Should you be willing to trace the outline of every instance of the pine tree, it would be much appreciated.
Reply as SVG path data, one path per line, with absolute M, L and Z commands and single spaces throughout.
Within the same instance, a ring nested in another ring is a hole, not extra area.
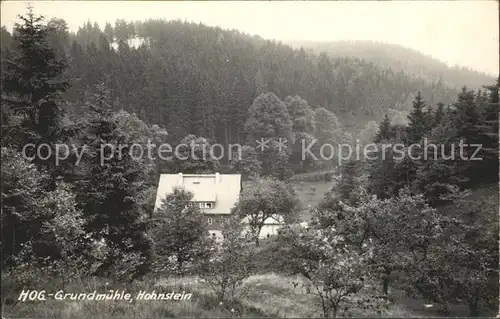
M 480 140 L 481 138 L 482 152 L 478 155 L 483 157 L 481 165 L 479 167 L 481 171 L 477 172 L 487 181 L 498 181 L 499 158 L 498 149 L 499 133 L 498 135 L 499 126 L 498 121 L 500 108 L 499 97 L 500 77 L 495 85 L 485 87 L 486 103 L 485 101 L 486 106 L 481 115 L 481 124 L 476 126 L 481 130 Z
M 17 45 L 17 49 L 12 57 L 2 63 L 5 67 L 2 79 L 2 111 L 6 105 L 11 114 L 18 117 L 20 123 L 7 132 L 11 135 L 8 143 L 20 151 L 28 142 L 38 145 L 44 142 L 52 146 L 51 156 L 44 160 L 47 154 L 35 157 L 34 161 L 38 166 L 48 170 L 52 180 L 49 186 L 52 190 L 55 186 L 56 173 L 55 160 L 55 144 L 63 141 L 68 137 L 62 123 L 64 112 L 61 106 L 62 94 L 69 86 L 69 82 L 61 78 L 68 62 L 57 59 L 55 50 L 49 46 L 48 40 L 51 30 L 43 21 L 43 17 L 34 14 L 32 8 L 29 8 L 28 13 L 20 18 L 23 24 L 15 24 L 14 31 L 14 41 Z M 31 157 L 35 155 L 33 150 L 31 154 L 26 154 Z
M 386 114 L 383 119 L 379 126 L 379 129 L 374 139 L 374 143 L 378 143 L 382 141 L 387 141 L 394 137 L 392 133 L 393 133 L 393 131 L 391 125 L 391 121 L 389 118 L 388 114 Z
M 420 155 L 423 156 L 421 161 L 412 161 L 407 166 L 412 168 L 415 167 L 415 175 L 409 177 L 414 179 L 412 185 L 416 190 L 422 193 L 432 206 L 438 206 L 450 202 L 442 198 L 451 193 L 455 187 L 463 187 L 468 181 L 467 177 L 460 171 L 461 167 L 465 162 L 460 160 L 457 131 L 455 124 L 455 120 L 456 114 L 451 109 L 446 112 L 440 125 L 433 129 L 430 133 L 427 141 L 427 145 L 436 145 L 422 150 Z M 424 152 L 428 153 L 426 158 Z
M 181 188 L 175 188 L 172 193 L 167 195 L 159 209 L 155 213 L 153 219 L 156 225 L 152 231 L 152 236 L 155 242 L 156 262 L 161 271 L 173 272 L 181 276 L 185 274 L 187 270 L 206 255 L 207 240 L 209 234 L 199 207 L 192 204 L 193 194 Z
M 282 181 L 286 180 L 292 176 L 293 172 L 292 168 L 290 164 L 290 158 L 289 154 L 284 151 L 279 151 L 273 150 L 274 155 L 273 156 L 274 160 L 271 164 L 271 171 L 268 175 Z
M 475 152 L 478 145 L 482 144 L 484 139 L 484 135 L 479 125 L 481 124 L 476 102 L 474 92 L 463 87 L 461 92 L 458 95 L 457 102 L 454 104 L 455 108 L 454 124 L 456 129 L 456 142 L 462 143 L 464 144 L 463 151 L 464 158 L 460 161 L 461 174 L 468 179 L 470 183 L 480 182 L 478 181 L 483 177 L 477 173 L 481 170 L 482 165 L 481 161 L 474 161 L 470 160 Z M 482 158 L 483 155 L 483 151 L 475 155 Z
M 440 125 L 443 118 L 445 114 L 444 104 L 440 102 L 437 104 L 437 108 L 435 113 L 434 114 L 434 118 L 432 122 L 433 123 L 433 127 L 436 127 Z
M 358 162 L 354 160 L 350 160 L 343 164 L 341 168 L 341 177 L 336 186 L 336 191 L 339 195 L 339 199 L 350 204 L 355 204 L 356 202 L 355 193 L 360 185 L 360 166 Z
M 146 212 L 142 212 L 142 196 L 146 189 L 147 169 L 131 150 L 132 141 L 125 132 L 120 131 L 117 121 L 112 118 L 106 99 L 107 93 L 103 85 L 96 87 L 97 92 L 90 104 L 92 110 L 91 117 L 88 121 L 83 142 L 87 147 L 82 164 L 85 168 L 81 179 L 74 183 L 77 194 L 77 200 L 85 218 L 85 229 L 97 242 L 104 240 L 109 252 L 103 265 L 99 270 L 101 274 L 109 271 L 123 259 L 130 254 L 139 256 L 140 261 L 137 267 L 130 269 L 134 276 L 141 275 L 147 271 L 151 259 L 152 245 L 146 233 Z
M 378 124 L 374 121 L 369 121 L 361 131 L 360 130 L 359 137 L 360 143 L 364 145 L 373 143 L 373 141 L 379 129 Z
M 112 26 L 111 23 L 107 22 L 106 22 L 104 30 L 104 35 L 105 33 L 106 38 L 109 42 L 113 42 L 114 40 L 114 31 Z
M 412 144 L 420 141 L 428 129 L 428 125 L 427 118 L 425 111 L 424 112 L 426 105 L 424 100 L 423 100 L 420 92 L 419 91 L 413 102 L 413 108 L 412 112 L 408 115 L 409 123 L 407 129 L 407 133 L 408 143 Z

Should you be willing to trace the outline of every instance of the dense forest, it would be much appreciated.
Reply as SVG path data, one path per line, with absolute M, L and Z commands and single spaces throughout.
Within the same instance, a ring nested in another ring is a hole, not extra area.
M 442 315 L 449 316 L 459 304 L 472 316 L 489 315 L 498 311 L 498 153 L 499 79 L 473 89 L 464 86 L 458 90 L 355 58 L 311 54 L 275 42 L 230 31 L 177 21 L 117 22 L 102 29 L 90 22 L 72 34 L 62 20 L 45 21 L 29 9 L 10 34 L 2 27 L 1 190 L 2 302 L 13 316 L 41 313 L 53 318 L 69 312 L 72 318 L 107 318 L 125 314 L 129 317 L 171 316 L 244 317 L 257 312 L 258 301 L 242 302 L 251 286 L 246 280 L 252 276 L 266 282 L 270 272 L 285 279 L 269 288 L 270 294 L 263 297 L 262 281 L 255 286 L 262 305 L 272 303 L 282 290 L 301 299 L 289 304 L 307 304 L 308 317 L 321 312 L 323 317 L 388 315 L 387 309 L 399 305 L 394 292 L 438 304 Z M 221 170 L 217 158 L 199 156 L 203 147 L 215 143 L 241 142 L 243 156 L 229 162 L 228 171 L 241 174 L 246 183 L 222 229 L 225 240 L 214 243 L 200 209 L 192 203 L 193 194 L 181 188 L 168 195 L 158 210 L 153 211 L 159 173 L 213 173 Z M 106 290 L 125 285 L 127 289 L 160 289 L 159 278 L 184 280 L 187 275 L 200 277 L 199 299 L 187 306 L 129 302 L 87 303 L 88 308 L 68 302 L 19 303 L 18 294 L 28 287 L 60 287 L 77 290 L 88 286 Z M 319 203 L 310 209 L 312 217 L 306 227 L 298 223 L 303 211 L 294 187 L 303 171 L 321 176 L 341 172 Z M 320 145 L 342 143 L 352 146 L 377 146 L 374 157 L 338 162 L 338 157 L 317 160 L 301 157 L 301 142 L 317 139 Z M 145 146 L 151 140 L 155 143 L 183 143 L 194 148 L 168 160 L 135 156 L 133 145 Z M 286 224 L 261 248 L 258 236 L 266 217 L 280 214 Z M 290 147 L 284 150 L 274 148 L 258 151 L 253 142 L 262 138 L 275 141 L 287 137 Z M 273 308 L 258 312 L 258 317 L 289 315 Z M 394 148 L 383 146 L 402 145 L 404 156 L 400 159 Z M 245 226 L 252 231 L 242 237 Z M 118 148 L 120 156 L 109 155 Z M 429 141 L 437 148 L 425 148 Z
M 250 36 L 242 33 L 203 25 L 178 21 L 151 20 L 139 22 L 116 21 L 114 25 L 106 24 L 103 30 L 96 23 L 88 22 L 75 33 L 69 32 L 64 21 L 54 19 L 49 23 L 53 28 L 50 37 L 52 45 L 58 48 L 59 54 L 69 58 L 68 78 L 72 78 L 72 87 L 64 96 L 73 105 L 72 112 L 79 113 L 78 105 L 91 93 L 95 85 L 104 82 L 111 92 L 111 103 L 116 110 L 122 109 L 135 114 L 148 123 L 160 124 L 179 139 L 189 133 L 203 136 L 222 142 L 236 142 L 244 140 L 243 126 L 252 102 L 262 92 L 274 92 L 280 99 L 297 95 L 306 100 L 312 108 L 323 107 L 335 114 L 350 131 L 358 132 L 369 120 L 381 120 L 388 110 L 407 111 L 411 108 L 411 103 L 418 90 L 431 106 L 440 102 L 450 105 L 454 100 L 458 89 L 446 86 L 443 81 L 418 78 L 396 67 L 380 66 L 370 61 L 349 56 L 330 57 L 326 54 L 311 54 L 302 49 L 294 49 L 283 43 Z M 3 48 L 9 48 L 13 38 L 6 30 L 2 29 Z
M 430 82 L 439 82 L 447 86 L 460 88 L 464 85 L 472 89 L 479 89 L 484 83 L 488 83 L 495 80 L 492 76 L 464 67 L 455 66 L 451 67 L 442 62 L 423 54 L 416 50 L 406 48 L 400 45 L 383 43 L 379 43 L 371 41 L 348 41 L 326 42 L 300 41 L 289 41 L 288 43 L 294 48 L 303 48 L 317 54 L 325 52 L 332 58 L 336 58 L 346 56 L 358 58 L 375 64 L 381 67 L 387 68 L 391 68 L 396 71 L 401 71 L 413 76 L 425 79 Z

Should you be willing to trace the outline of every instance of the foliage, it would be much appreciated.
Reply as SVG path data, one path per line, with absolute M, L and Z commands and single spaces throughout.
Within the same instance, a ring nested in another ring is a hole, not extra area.
M 244 145 L 241 149 L 241 157 L 239 153 L 236 157 L 233 153 L 233 158 L 231 162 L 231 167 L 232 171 L 236 172 L 242 175 L 242 179 L 246 180 L 250 179 L 251 180 L 257 178 L 261 169 L 261 163 L 258 158 L 258 154 L 252 146 Z
M 420 92 L 418 92 L 413 103 L 413 108 L 411 112 L 408 116 L 409 123 L 406 129 L 408 141 L 409 144 L 421 142 L 420 141 L 429 128 L 429 123 L 432 123 L 432 119 L 430 120 L 428 115 L 426 112 L 427 105 L 423 99 Z
M 310 182 L 325 181 L 329 182 L 333 180 L 335 177 L 337 172 L 335 170 L 331 170 L 329 171 L 323 171 L 300 174 L 295 175 L 288 181 L 293 182 Z
M 349 203 L 358 201 L 356 197 L 355 199 L 354 193 L 361 184 L 361 180 L 360 176 L 362 172 L 362 168 L 360 163 L 354 160 L 350 160 L 342 165 L 340 171 L 341 175 L 339 181 L 336 183 L 335 188 L 336 192 L 341 200 Z
M 288 223 L 295 221 L 299 203 L 295 195 L 293 188 L 281 181 L 267 178 L 255 180 L 246 187 L 243 190 L 238 201 L 233 209 L 233 213 L 248 223 L 248 225 L 251 236 L 255 241 L 256 245 L 259 245 L 259 234 L 267 219 L 274 217 Z
M 184 275 L 203 258 L 206 257 L 210 245 L 208 231 L 199 208 L 191 202 L 193 194 L 181 188 L 175 188 L 171 194 L 169 194 L 164 198 L 160 207 L 155 213 L 151 222 L 155 224 L 151 231 L 153 239 L 155 243 L 156 261 L 155 262 L 160 273 L 174 273 L 180 276 Z
M 200 266 L 200 274 L 208 283 L 211 288 L 216 294 L 219 302 L 228 301 L 233 302 L 244 295 L 246 291 L 242 284 L 244 279 L 250 276 L 253 270 L 253 266 L 249 238 L 242 236 L 244 226 L 237 217 L 231 217 L 223 221 L 222 232 L 224 240 L 214 246 L 209 259 Z
M 306 101 L 299 96 L 287 96 L 284 101 L 291 119 L 293 123 L 292 130 L 294 132 L 302 132 L 311 134 L 316 131 L 315 116 L 313 111 Z
M 253 145 L 258 142 L 267 140 L 269 144 L 264 147 L 258 155 L 261 162 L 262 176 L 271 176 L 277 167 L 282 173 L 278 175 L 286 175 L 285 172 L 288 168 L 289 162 L 289 155 L 288 151 L 279 150 L 275 147 L 275 143 L 282 141 L 292 142 L 292 130 L 293 124 L 290 118 L 286 105 L 273 93 L 263 93 L 256 97 L 248 112 L 248 116 L 245 123 L 245 130 L 248 144 Z
M 375 296 L 356 300 L 356 295 L 366 288 L 370 277 L 368 263 L 371 253 L 371 247 L 365 246 L 363 251 L 352 250 L 342 235 L 338 235 L 334 228 L 319 229 L 315 228 L 293 230 L 292 228 L 286 228 L 280 231 L 278 246 L 278 255 L 285 270 L 292 274 L 298 274 L 307 279 L 310 286 L 307 290 L 318 297 L 324 318 L 337 317 L 342 309 L 344 315 L 350 311 L 349 306 L 355 299 L 361 306 L 381 306 L 383 302 L 377 303 Z
M 51 26 L 44 23 L 42 16 L 35 15 L 30 7 L 26 15 L 20 16 L 21 23 L 15 24 L 14 29 L 13 41 L 15 48 L 5 59 L 2 54 L 2 111 L 3 115 L 2 130 L 4 134 L 2 139 L 3 145 L 7 145 L 19 151 L 28 143 L 38 144 L 47 143 L 51 149 L 51 153 L 43 153 L 44 156 L 35 157 L 34 162 L 38 167 L 47 169 L 47 172 L 51 178 L 48 185 L 51 191 L 55 188 L 56 178 L 56 170 L 54 160 L 55 152 L 54 143 L 64 141 L 69 133 L 65 131 L 62 122 L 64 115 L 64 111 L 62 107 L 62 95 L 68 87 L 69 82 L 62 78 L 67 61 L 56 57 L 56 51 L 48 44 L 48 38 L 51 31 Z M 33 150 L 28 150 L 28 156 L 34 156 Z
M 98 264 L 88 255 L 82 252 L 92 250 L 83 227 L 84 223 L 81 212 L 77 208 L 75 197 L 69 185 L 64 183 L 59 183 L 53 191 L 43 191 L 43 180 L 47 175 L 38 171 L 33 164 L 27 161 L 14 151 L 2 147 L 2 214 L 1 218 L 2 226 L 2 269 L 10 273 L 16 281 L 19 286 L 33 285 L 50 277 L 57 277 L 62 279 L 63 285 L 80 276 L 89 274 Z
M 450 217 L 446 218 L 446 233 L 440 235 L 437 242 L 433 243 L 429 248 L 425 259 L 420 261 L 410 268 L 411 293 L 422 295 L 427 299 L 441 304 L 444 310 L 448 315 L 450 306 L 454 303 L 463 303 L 469 307 L 469 315 L 473 317 L 495 313 L 498 306 L 498 240 L 497 208 L 490 198 L 477 201 L 462 195 L 450 208 Z
M 140 253 L 146 261 L 151 260 L 151 243 L 146 234 L 146 214 L 141 210 L 143 195 L 147 189 L 145 182 L 148 170 L 142 159 L 137 159 L 131 149 L 131 139 L 119 129 L 117 122 L 110 115 L 108 111 L 96 107 L 94 115 L 87 121 L 86 132 L 83 138 L 82 144 L 87 146 L 83 159 L 83 170 L 79 179 L 74 183 L 79 206 L 82 210 L 85 221 L 85 230 L 90 233 L 92 239 L 99 242 L 103 240 L 109 249 L 106 263 L 101 267 L 100 272 L 109 272 L 110 267 L 121 259 L 120 254 Z M 147 269 L 147 261 L 138 268 L 130 268 L 131 273 L 143 274 Z
M 364 145 L 372 143 L 379 129 L 378 125 L 375 121 L 371 121 L 367 123 L 363 129 L 359 134 L 359 138 L 360 144 Z
M 356 196 L 359 200 L 356 205 L 346 204 L 331 196 L 327 196 L 317 209 L 314 216 L 314 224 L 321 228 L 333 227 L 338 235 L 344 237 L 346 242 L 356 247 L 361 248 L 365 245 L 369 244 L 373 246 L 372 257 L 370 264 L 373 274 L 382 279 L 382 287 L 384 294 L 388 294 L 390 274 L 394 271 L 406 271 L 414 264 L 424 259 L 430 246 L 436 244 L 443 232 L 442 219 L 435 209 L 428 206 L 422 195 L 411 195 L 407 189 L 402 191 L 398 196 L 385 199 L 380 199 L 360 189 L 356 192 Z
M 201 174 L 214 173 L 220 164 L 216 158 L 217 154 L 213 150 L 212 146 L 207 139 L 190 134 L 184 137 L 178 144 L 185 147 L 180 148 L 178 153 L 173 158 L 173 162 L 176 167 L 176 171 L 188 174 Z
M 14 151 L 6 148 L 2 148 L 2 185 L 1 189 L 2 201 L 2 268 L 33 260 L 48 258 L 52 259 L 63 258 L 82 247 L 77 245 L 77 241 L 83 233 L 80 213 L 76 208 L 74 197 L 68 185 L 62 184 L 57 185 L 55 190 L 50 192 L 43 192 L 43 180 L 49 178 L 46 174 L 37 170 L 34 164 L 30 163 Z M 29 256 L 22 256 L 28 251 L 30 252 Z

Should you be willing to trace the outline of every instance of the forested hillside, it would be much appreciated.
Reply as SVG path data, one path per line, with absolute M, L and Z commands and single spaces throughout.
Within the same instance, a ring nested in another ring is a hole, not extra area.
M 180 138 L 190 133 L 211 138 L 221 142 L 238 142 L 244 140 L 243 125 L 253 100 L 262 92 L 274 92 L 281 100 L 290 95 L 298 95 L 309 102 L 313 108 L 324 107 L 338 116 L 345 127 L 361 128 L 368 120 L 380 120 L 388 109 L 410 109 L 415 94 L 419 90 L 431 106 L 439 102 L 451 105 L 458 90 L 448 88 L 440 81 L 424 81 L 395 68 L 379 67 L 370 62 L 351 57 L 339 57 L 329 58 L 325 54 L 319 55 L 308 54 L 303 50 L 295 50 L 284 44 L 232 31 L 197 24 L 174 21 L 150 20 L 143 22 L 116 21 L 115 25 L 107 24 L 102 31 L 97 24 L 89 22 L 74 33 L 68 33 L 64 20 L 53 20 L 49 23 L 54 27 L 50 42 L 70 58 L 69 78 L 73 79 L 73 86 L 64 97 L 74 104 L 73 111 L 77 114 L 80 110 L 79 105 L 98 83 L 104 82 L 111 91 L 111 97 L 115 110 L 122 109 L 135 113 L 146 122 L 159 124 L 167 128 L 170 134 Z M 7 31 L 2 29 L 3 47 L 8 47 L 11 38 Z
M 379 67 L 390 68 L 398 72 L 402 71 L 408 74 L 425 79 L 431 82 L 440 82 L 445 85 L 458 88 L 465 85 L 471 88 L 478 89 L 485 83 L 491 83 L 495 79 L 491 76 L 468 68 L 455 66 L 451 67 L 440 61 L 425 55 L 418 51 L 394 44 L 379 43 L 371 41 L 348 41 L 326 42 L 302 41 L 289 41 L 288 44 L 297 49 L 304 48 L 308 51 L 318 54 L 325 52 L 332 58 L 347 57 L 352 57 L 362 59 L 366 61 L 372 62 Z
M 30 8 L 15 26 L 13 36 L 2 30 L 1 119 L 1 302 L 5 317 L 96 318 L 139 317 L 349 317 L 416 317 L 416 313 L 400 308 L 409 302 L 436 309 L 417 314 L 427 316 L 494 316 L 498 310 L 498 127 L 500 78 L 475 91 L 464 86 L 458 92 L 359 60 L 310 55 L 279 44 L 229 31 L 178 22 L 151 21 L 131 24 L 121 21 L 102 30 L 90 23 L 73 35 L 67 32 L 63 20 L 45 21 Z M 222 241 L 214 240 L 195 193 L 178 187 L 154 210 L 159 173 L 202 174 L 220 172 L 218 154 L 205 154 L 212 144 L 241 141 L 243 151 L 227 163 L 231 173 L 241 174 L 245 182 L 237 201 L 221 223 Z M 275 235 L 258 241 L 266 219 L 277 216 L 284 219 Z M 150 153 L 150 143 L 169 147 L 176 145 L 173 156 L 164 157 Z M 331 185 L 305 187 L 303 181 L 321 177 Z M 364 128 L 358 134 L 344 122 L 354 116 Z M 193 301 L 171 303 L 182 290 Z M 391 109 L 404 108 L 408 102 L 407 118 Z M 309 223 L 302 224 L 306 204 Z M 165 297 L 143 298 L 156 292 Z

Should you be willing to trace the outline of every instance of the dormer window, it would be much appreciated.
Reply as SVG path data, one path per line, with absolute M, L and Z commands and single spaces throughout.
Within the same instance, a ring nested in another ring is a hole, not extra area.
M 205 208 L 210 209 L 214 207 L 214 203 L 210 202 L 200 202 L 199 205 L 200 208 Z

